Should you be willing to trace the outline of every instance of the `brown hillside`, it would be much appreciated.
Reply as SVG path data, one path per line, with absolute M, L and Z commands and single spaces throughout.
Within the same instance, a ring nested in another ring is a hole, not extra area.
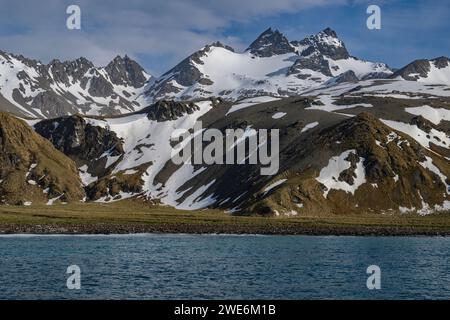
M 84 191 L 74 162 L 62 153 L 55 149 L 51 143 L 36 133 L 24 122 L 6 113 L 0 112 L 0 204 L 19 204 L 46 203 L 51 199 L 58 198 L 59 201 L 78 201 L 84 198 Z

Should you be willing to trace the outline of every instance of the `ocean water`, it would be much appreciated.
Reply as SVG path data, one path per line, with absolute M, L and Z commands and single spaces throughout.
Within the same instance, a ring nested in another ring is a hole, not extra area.
M 450 238 L 432 237 L 330 237 L 287 236 L 180 235 L 129 235 L 125 236 L 0 236 L 0 299 L 450 299 Z M 378 265 L 381 270 L 381 290 L 368 290 L 366 283 L 368 276 L 366 270 L 369 265 Z M 68 290 L 66 283 L 69 276 L 66 272 L 68 265 L 79 265 L 81 272 L 81 290 Z

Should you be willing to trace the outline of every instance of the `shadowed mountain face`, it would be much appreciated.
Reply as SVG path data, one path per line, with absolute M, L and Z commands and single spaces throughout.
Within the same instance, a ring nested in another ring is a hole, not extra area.
M 286 54 L 291 53 L 295 51 L 294 47 L 292 46 L 287 38 L 277 30 L 273 30 L 269 28 L 260 35 L 249 47 L 246 51 L 248 51 L 252 54 L 259 57 L 270 57 L 275 55 Z
M 79 115 L 75 115 L 49 120 L 44 120 L 36 124 L 34 128 L 40 135 L 51 141 L 56 148 L 65 154 L 73 158 L 78 165 L 90 164 L 94 161 L 99 161 L 104 155 L 119 156 L 123 153 L 123 144 L 116 134 L 106 129 L 95 125 L 95 120 L 85 119 Z
M 148 78 L 145 74 L 145 70 L 137 63 L 133 60 L 126 56 L 124 58 L 117 56 L 114 60 L 109 63 L 105 68 L 106 73 L 108 74 L 110 79 L 112 83 L 116 85 L 129 86 L 136 88 L 140 88 L 145 85 Z

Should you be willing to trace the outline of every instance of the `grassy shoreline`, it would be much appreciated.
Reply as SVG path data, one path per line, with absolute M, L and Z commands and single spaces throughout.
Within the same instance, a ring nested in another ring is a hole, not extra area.
M 233 216 L 217 210 L 187 211 L 181 211 L 166 207 L 150 207 L 145 204 L 125 201 L 112 204 L 78 204 L 24 207 L 14 206 L 0 206 L 0 234 L 116 234 L 161 233 L 214 234 L 255 234 L 278 235 L 345 235 L 368 236 L 450 236 L 450 213 L 422 217 L 415 215 L 368 215 L 364 214 L 353 215 L 279 217 Z

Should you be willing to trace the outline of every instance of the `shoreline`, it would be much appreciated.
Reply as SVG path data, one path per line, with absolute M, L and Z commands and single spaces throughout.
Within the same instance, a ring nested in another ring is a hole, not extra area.
M 92 224 L 10 224 L 0 223 L 0 236 L 7 235 L 13 236 L 40 235 L 130 235 L 149 234 L 162 235 L 166 234 L 207 235 L 284 235 L 323 236 L 391 236 L 395 237 L 410 236 L 425 236 L 446 237 L 450 236 L 450 229 L 433 229 L 418 227 L 405 227 L 399 226 L 395 227 L 379 226 L 357 226 L 357 225 L 345 227 L 340 226 L 318 227 L 310 227 L 295 225 L 284 225 L 280 226 L 274 225 L 268 225 L 264 226 L 260 225 L 216 225 L 178 224 L 159 225 L 151 224 L 102 224 L 98 223 Z
M 232 215 L 216 210 L 182 211 L 167 207 L 153 206 L 130 201 L 121 203 L 107 204 L 75 204 L 48 206 L 24 207 L 0 206 L 0 235 L 28 234 L 51 235 L 108 235 L 115 234 L 119 235 L 134 234 L 201 234 L 246 235 L 295 235 L 328 236 L 450 236 L 450 212 L 437 215 L 422 216 L 412 215 L 395 215 L 363 214 L 283 217 L 243 216 Z

